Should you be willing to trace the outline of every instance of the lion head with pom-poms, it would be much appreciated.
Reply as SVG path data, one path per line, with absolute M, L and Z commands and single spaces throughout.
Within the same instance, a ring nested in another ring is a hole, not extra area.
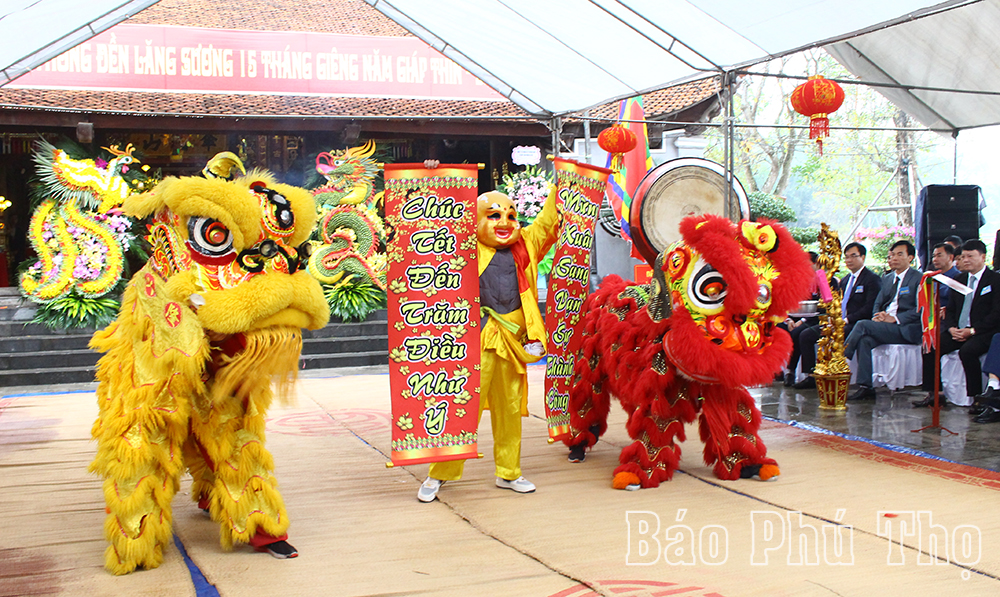
M 672 312 L 670 333 L 664 338 L 664 352 L 681 373 L 694 380 L 730 386 L 756 385 L 770 382 L 787 357 L 790 347 L 790 337 L 776 326 L 799 301 L 813 274 L 807 256 L 784 228 L 777 225 L 744 221 L 737 224 L 717 216 L 706 215 L 682 219 L 680 227 L 683 238 L 664 251 L 657 264 L 664 274 Z
M 585 303 L 569 404 L 570 434 L 563 440 L 570 448 L 570 460 L 578 463 L 606 430 L 610 397 L 617 397 L 630 415 L 626 428 L 633 442 L 621 451 L 612 486 L 619 489 L 653 487 L 671 478 L 679 463 L 685 425 L 698 419 L 705 463 L 713 466 L 717 478 L 729 480 L 753 477 L 768 481 L 781 473 L 758 434 L 762 415 L 744 386 L 768 384 L 783 367 L 791 350 L 791 338 L 775 325 L 807 294 L 813 274 L 808 257 L 781 225 L 745 221 L 737 224 L 715 215 L 687 217 L 680 222 L 681 239 L 658 254 L 650 283 L 643 286 L 609 275 Z

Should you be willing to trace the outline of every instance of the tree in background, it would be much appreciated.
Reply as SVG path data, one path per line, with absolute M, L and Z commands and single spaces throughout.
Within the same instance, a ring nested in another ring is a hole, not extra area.
M 750 192 L 762 192 L 774 195 L 782 195 L 789 182 L 797 148 L 807 136 L 807 129 L 795 129 L 787 127 L 797 116 L 787 100 L 799 81 L 778 77 L 763 77 L 745 76 L 742 81 L 734 98 L 734 110 L 740 123 L 775 124 L 777 128 L 737 128 L 738 142 L 734 160 L 737 176 Z M 790 58 L 786 57 L 763 65 L 763 72 L 783 75 L 787 73 Z M 715 160 L 721 161 L 721 144 L 717 143 L 708 150 Z
M 872 89 L 858 85 L 844 85 L 847 97 L 844 104 L 832 119 L 831 126 L 855 128 L 833 130 L 824 143 L 825 155 L 820 157 L 807 140 L 808 123 L 790 108 L 789 96 L 801 79 L 748 75 L 742 79 L 733 99 L 737 118 L 734 171 L 749 193 L 761 192 L 785 197 L 785 205 L 796 213 L 799 225 L 814 226 L 823 221 L 846 234 L 883 187 L 890 201 L 881 202 L 908 206 L 895 212 L 882 212 L 868 216 L 865 221 L 869 226 L 888 225 L 912 225 L 908 208 L 911 198 L 906 180 L 907 170 L 916 168 L 920 156 L 935 143 L 935 136 L 929 133 L 868 129 L 913 127 L 912 120 Z M 774 75 L 821 74 L 825 77 L 844 80 L 854 77 L 822 50 L 813 50 L 755 67 L 759 71 Z M 723 163 L 722 131 L 716 129 L 706 135 L 711 140 L 706 157 Z M 739 127 L 754 123 L 756 127 Z
M 751 219 L 755 221 L 762 219 L 766 219 L 784 223 L 797 221 L 797 217 L 794 210 L 789 207 L 783 198 L 772 194 L 756 191 L 748 194 L 748 199 Z M 801 244 L 808 245 L 817 242 L 819 229 L 815 227 L 796 227 L 786 226 L 795 240 Z

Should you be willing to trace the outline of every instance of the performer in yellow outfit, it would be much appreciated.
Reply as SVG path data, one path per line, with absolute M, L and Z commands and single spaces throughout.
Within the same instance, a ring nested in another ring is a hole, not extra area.
M 561 217 L 556 207 L 556 191 L 554 186 L 541 212 L 531 225 L 522 229 L 518 221 L 516 207 L 506 194 L 494 191 L 481 195 L 477 202 L 477 226 L 481 321 L 480 415 L 488 407 L 491 411 L 497 486 L 528 494 L 536 487 L 520 474 L 521 416 L 527 416 L 527 373 L 525 365 L 540 360 L 545 354 L 546 329 L 538 307 L 537 280 L 538 263 L 558 238 Z M 434 501 L 442 482 L 461 478 L 465 460 L 432 463 L 427 477 L 418 492 L 418 500 L 425 502 Z

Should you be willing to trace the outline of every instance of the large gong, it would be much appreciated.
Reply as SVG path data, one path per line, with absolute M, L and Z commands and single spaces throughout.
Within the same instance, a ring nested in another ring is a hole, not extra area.
M 629 224 L 630 234 L 637 250 L 652 265 L 658 253 L 680 238 L 679 225 L 681 219 L 687 216 L 705 214 L 725 215 L 725 205 L 728 185 L 723 165 L 701 158 L 678 158 L 664 163 L 650 170 L 643 178 L 636 189 L 631 206 Z M 733 213 L 739 213 L 742 218 L 749 218 L 749 203 L 741 183 L 733 175 Z

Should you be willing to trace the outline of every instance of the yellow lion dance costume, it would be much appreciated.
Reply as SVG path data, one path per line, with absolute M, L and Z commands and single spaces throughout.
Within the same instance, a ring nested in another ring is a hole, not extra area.
M 128 283 L 117 320 L 92 338 L 91 347 L 103 353 L 97 369 L 99 416 L 91 431 L 99 446 L 90 470 L 102 476 L 108 514 L 104 531 L 110 544 L 105 553 L 106 568 L 116 575 L 159 566 L 171 534 L 171 502 L 185 469 L 193 476 L 192 495 L 220 526 L 223 548 L 246 542 L 279 558 L 298 555 L 285 541 L 289 521 L 273 475 L 273 459 L 264 446 L 266 411 L 272 399 L 272 378 L 283 396 L 293 382 L 301 349 L 301 328 L 323 328 L 330 315 L 317 281 L 305 271 L 309 237 L 316 220 L 315 204 L 308 191 L 275 182 L 268 173 L 257 171 L 231 182 L 219 176 L 166 178 L 152 191 L 127 198 L 123 210 L 136 218 L 153 217 L 149 227 L 152 258 Z

